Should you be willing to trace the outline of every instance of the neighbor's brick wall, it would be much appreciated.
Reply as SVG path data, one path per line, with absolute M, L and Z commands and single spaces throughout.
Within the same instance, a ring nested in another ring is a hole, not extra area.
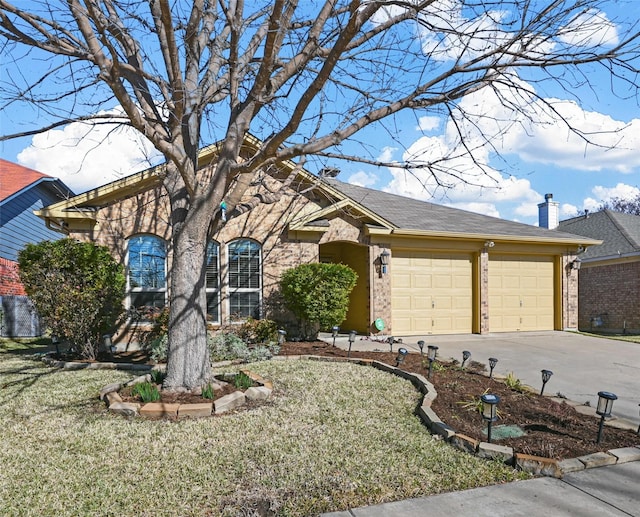
M 591 327 L 591 318 L 601 316 L 603 323 L 601 330 L 621 331 L 625 324 L 628 331 L 640 331 L 640 259 L 639 261 L 597 266 L 583 264 L 579 272 L 579 329 L 588 331 Z
M 12 261 L 4 258 L 0 258 L 0 296 L 25 296 L 26 294 L 24 287 L 20 280 L 17 262 Z

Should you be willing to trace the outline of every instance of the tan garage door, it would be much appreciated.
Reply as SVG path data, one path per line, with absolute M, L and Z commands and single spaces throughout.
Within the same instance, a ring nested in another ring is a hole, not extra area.
M 542 330 L 554 330 L 554 265 L 552 257 L 511 256 L 489 254 L 489 332 L 500 332 Z
M 393 251 L 390 270 L 392 287 L 392 330 L 394 334 L 401 335 L 467 333 L 472 332 L 472 279 L 471 256 L 467 254 L 431 253 L 416 251 Z

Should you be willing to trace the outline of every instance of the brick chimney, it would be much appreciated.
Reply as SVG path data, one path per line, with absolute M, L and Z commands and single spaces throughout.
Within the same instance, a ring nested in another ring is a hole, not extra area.
M 554 201 L 553 200 L 553 194 L 549 193 L 545 195 L 545 202 L 538 204 L 539 214 L 539 226 L 542 228 L 554 229 L 558 227 L 559 223 L 559 203 Z

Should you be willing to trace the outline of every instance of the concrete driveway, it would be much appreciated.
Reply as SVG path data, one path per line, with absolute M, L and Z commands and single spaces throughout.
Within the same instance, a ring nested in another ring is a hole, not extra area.
M 542 387 L 541 369 L 553 370 L 553 375 L 545 388 L 545 394 L 552 395 L 560 394 L 570 400 L 582 404 L 587 403 L 593 408 L 597 407 L 598 391 L 609 391 L 619 396 L 613 406 L 613 421 L 637 429 L 640 422 L 640 344 L 588 336 L 570 332 L 550 331 L 544 332 L 501 333 L 480 335 L 458 335 L 402 337 L 402 344 L 394 344 L 394 351 L 402 346 L 412 351 L 419 351 L 417 341 L 424 340 L 426 345 L 439 346 L 438 357 L 442 359 L 455 358 L 461 361 L 463 349 L 472 353 L 471 359 L 488 365 L 488 357 L 494 357 L 499 360 L 493 374 L 505 376 L 511 372 L 524 383 L 538 390 Z M 388 343 L 358 336 L 351 350 L 389 350 Z M 348 348 L 348 337 L 342 334 L 336 341 L 337 346 Z M 322 334 L 321 338 L 332 343 L 332 337 Z

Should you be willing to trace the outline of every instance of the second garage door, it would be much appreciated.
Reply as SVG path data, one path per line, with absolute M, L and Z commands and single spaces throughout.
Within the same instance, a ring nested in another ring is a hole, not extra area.
M 463 333 L 472 332 L 472 277 L 471 256 L 467 254 L 443 253 L 432 253 L 417 251 L 394 250 L 391 265 L 392 301 L 392 330 L 394 334 L 403 335 Z
M 554 330 L 554 265 L 552 257 L 511 256 L 507 255 L 489 255 L 489 331 L 495 332 L 546 330 Z

